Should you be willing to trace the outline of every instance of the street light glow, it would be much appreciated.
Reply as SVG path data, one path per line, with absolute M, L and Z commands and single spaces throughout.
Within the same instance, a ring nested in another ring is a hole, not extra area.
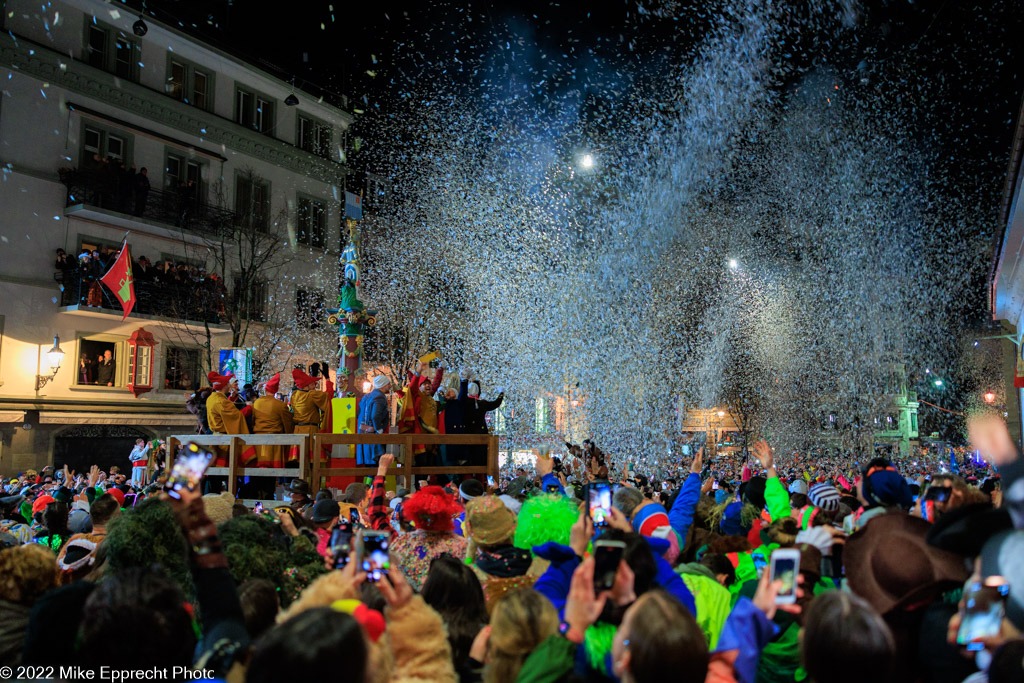
M 935 380 L 934 381 L 934 385 L 937 387 L 939 387 L 943 385 L 943 384 L 942 380 L 938 379 L 937 379 Z
M 588 153 L 582 157 L 581 164 L 583 168 L 589 168 L 593 167 L 594 163 L 594 159 L 592 155 Z
M 723 411 L 718 411 L 717 413 L 718 417 L 722 418 L 723 417 L 725 416 L 725 412 Z
M 991 392 L 986 392 L 984 395 L 984 399 L 986 403 L 993 403 L 995 400 L 995 395 L 994 393 L 990 391 Z
M 730 259 L 728 263 L 729 268 L 733 270 L 737 269 L 738 267 L 738 261 L 735 259 Z

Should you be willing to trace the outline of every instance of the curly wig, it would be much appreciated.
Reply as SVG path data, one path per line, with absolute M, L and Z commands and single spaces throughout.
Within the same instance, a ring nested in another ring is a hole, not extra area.
M 518 516 L 513 544 L 517 547 L 529 550 L 535 546 L 550 542 L 568 545 L 571 527 L 577 521 L 579 514 L 578 505 L 564 495 L 544 493 L 529 498 L 523 505 Z
M 301 536 L 290 542 L 286 540 L 278 525 L 261 515 L 247 515 L 242 517 L 234 518 L 220 525 L 218 531 L 229 565 L 232 576 L 238 584 L 257 579 L 267 579 L 278 588 L 282 605 L 286 607 L 297 593 L 324 570 L 323 559 L 316 551 L 312 542 Z
M 59 572 L 54 554 L 48 547 L 35 543 L 25 544 L 0 551 L 0 598 L 9 602 L 24 605 L 31 605 L 43 593 L 57 586 L 59 581 Z
M 452 495 L 448 493 L 440 486 L 427 486 L 407 499 L 404 504 L 402 510 L 403 517 L 414 524 L 417 530 L 444 532 L 451 532 L 454 528 L 453 518 L 462 511 L 462 507 L 454 499 Z
M 166 574 L 179 584 L 190 602 L 195 600 L 195 590 L 189 567 L 187 540 L 170 504 L 155 497 L 146 499 L 133 508 L 114 518 L 108 529 L 108 534 L 104 543 L 107 565 L 106 570 L 116 572 L 131 568 L 149 568 L 155 565 L 162 567 Z

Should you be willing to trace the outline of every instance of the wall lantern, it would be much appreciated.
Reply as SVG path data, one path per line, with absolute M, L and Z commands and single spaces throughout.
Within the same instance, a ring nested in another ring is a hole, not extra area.
M 49 382 L 55 378 L 63 360 L 64 353 L 60 346 L 59 335 L 55 334 L 53 347 L 46 353 L 51 372 L 50 375 L 36 375 L 37 385 L 37 391 L 39 390 Z
M 127 387 L 136 397 L 153 389 L 153 372 L 154 348 L 157 342 L 151 333 L 140 327 L 132 333 L 128 340 L 129 352 L 129 379 Z

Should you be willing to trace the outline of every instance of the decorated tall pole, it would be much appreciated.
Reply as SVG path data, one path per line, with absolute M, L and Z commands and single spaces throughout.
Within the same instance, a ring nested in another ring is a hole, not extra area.
M 376 324 L 375 311 L 366 309 L 360 298 L 361 294 L 359 248 L 359 237 L 357 219 L 361 218 L 361 208 L 358 196 L 346 191 L 346 213 L 345 223 L 350 239 L 341 256 L 343 274 L 337 309 L 329 309 L 328 323 L 337 327 L 339 338 L 339 355 L 343 359 L 338 365 L 338 397 L 333 399 L 334 433 L 357 434 L 358 402 L 362 394 L 359 381 L 365 328 Z M 340 488 L 346 486 L 355 478 L 331 478 L 328 484 Z M 350 446 L 341 458 L 354 458 L 354 447 Z

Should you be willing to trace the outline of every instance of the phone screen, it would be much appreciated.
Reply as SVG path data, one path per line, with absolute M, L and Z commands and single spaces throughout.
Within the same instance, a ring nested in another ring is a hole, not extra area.
M 164 489 L 170 496 L 181 499 L 181 490 L 194 490 L 199 484 L 213 457 L 212 452 L 203 450 L 193 443 L 189 443 L 175 461 L 171 472 L 165 484 Z
M 258 501 L 254 504 L 254 512 L 256 513 L 260 513 L 262 512 L 264 508 L 262 502 Z
M 691 454 L 695 456 L 699 450 L 706 445 L 707 437 L 706 433 L 701 432 L 694 435 L 690 442 L 691 449 L 692 453 Z
M 796 593 L 797 574 L 799 558 L 788 555 L 773 554 L 771 559 L 770 582 L 781 580 L 783 584 L 777 595 L 777 601 L 795 601 Z
M 957 636 L 957 643 L 963 645 L 970 651 L 978 651 L 985 648 L 983 644 L 975 641 L 981 638 L 998 635 L 1005 612 L 1004 602 L 1010 586 L 1003 580 L 995 585 L 986 585 L 979 582 L 972 582 L 965 589 L 963 598 L 964 606 L 961 615 L 961 623 Z
M 607 527 L 610 514 L 612 493 L 610 485 L 604 484 L 591 484 L 589 487 L 589 515 L 594 525 L 596 531 Z
M 330 540 L 330 547 L 336 562 L 335 567 L 338 569 L 345 567 L 348 563 L 352 547 L 353 530 L 348 524 L 339 524 L 332 532 Z
M 490 487 L 494 487 L 495 485 L 493 476 L 489 475 L 488 474 L 487 479 L 488 484 Z
M 390 563 L 388 550 L 389 544 L 389 534 L 385 532 L 364 532 L 362 538 L 361 568 L 367 575 L 367 581 L 376 582 L 388 574 Z
M 350 512 L 350 520 L 353 525 L 361 523 L 361 520 L 359 511 L 357 508 L 353 508 Z
M 925 501 L 944 502 L 948 502 L 952 492 L 952 487 L 929 487 L 925 495 Z
M 716 479 L 712 484 L 712 489 L 714 490 L 718 490 L 719 488 L 719 483 Z
M 605 590 L 610 590 L 614 584 L 615 579 L 625 548 L 625 543 L 621 541 L 596 541 L 594 545 L 594 555 L 595 559 L 594 572 L 594 584 L 595 594 Z

